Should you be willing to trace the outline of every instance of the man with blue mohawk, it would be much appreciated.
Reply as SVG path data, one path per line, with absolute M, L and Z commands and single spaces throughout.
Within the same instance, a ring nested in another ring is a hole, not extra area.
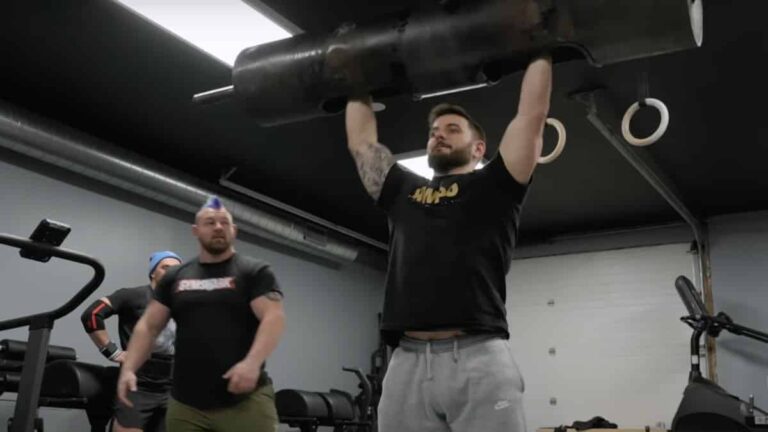
M 153 341 L 171 317 L 177 322 L 176 355 L 173 385 L 166 418 L 168 432 L 273 432 L 277 430 L 278 418 L 274 402 L 274 388 L 264 368 L 266 360 L 277 346 L 284 329 L 283 296 L 275 277 L 267 263 L 236 253 L 233 244 L 237 230 L 230 213 L 216 196 L 209 198 L 196 215 L 192 230 L 200 245 L 199 256 L 182 265 L 170 269 L 159 283 L 154 298 L 143 317 L 136 326 L 123 363 L 118 386 L 118 399 L 129 405 L 128 392 L 136 390 L 136 371 L 148 356 Z

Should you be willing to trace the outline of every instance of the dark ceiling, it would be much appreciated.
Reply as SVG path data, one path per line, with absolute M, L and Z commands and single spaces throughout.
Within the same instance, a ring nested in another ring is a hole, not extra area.
M 270 197 L 373 238 L 386 242 L 386 219 L 365 194 L 346 149 L 342 115 L 270 128 L 259 127 L 232 102 L 202 108 L 191 103 L 192 94 L 231 84 L 230 69 L 199 50 L 113 2 L 104 0 L 5 0 L 0 15 L 0 99 L 61 122 L 215 184 L 224 170 L 239 167 L 232 180 Z M 703 217 L 727 213 L 768 209 L 768 176 L 763 166 L 768 159 L 768 126 L 763 105 L 768 93 L 766 56 L 768 0 L 704 0 L 704 45 L 699 49 L 598 68 L 579 60 L 557 65 L 551 115 L 562 120 L 568 129 L 569 144 L 558 161 L 538 168 L 523 216 L 521 237 L 528 242 L 560 234 L 622 228 L 679 221 L 677 214 L 587 121 L 584 107 L 568 98 L 569 92 L 584 86 L 602 85 L 622 112 L 636 99 L 639 75 L 648 72 L 651 96 L 662 99 L 670 108 L 672 122 L 663 140 L 645 150 L 671 179 L 690 208 Z M 396 153 L 422 149 L 426 142 L 425 117 L 432 104 L 445 100 L 462 104 L 484 123 L 489 135 L 489 150 L 493 153 L 505 127 L 515 111 L 521 74 L 517 73 L 493 87 L 417 103 L 406 97 L 385 100 L 388 109 L 379 114 L 380 139 Z M 346 21 L 366 21 L 416 5 L 415 1 L 265 0 L 265 4 L 307 32 L 326 32 Z M 638 134 L 648 134 L 658 115 L 641 112 L 633 126 Z

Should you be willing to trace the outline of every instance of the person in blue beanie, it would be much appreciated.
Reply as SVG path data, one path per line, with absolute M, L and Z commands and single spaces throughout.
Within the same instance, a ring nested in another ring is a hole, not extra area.
M 81 321 L 86 331 L 99 350 L 107 359 L 116 363 L 122 363 L 134 328 L 146 309 L 160 280 L 169 268 L 182 263 L 182 259 L 173 251 L 159 251 L 150 255 L 148 270 L 149 284 L 128 288 L 121 288 L 110 295 L 96 300 L 81 314 Z M 166 407 L 171 386 L 175 333 L 176 327 L 174 321 L 170 321 L 157 339 L 150 358 L 137 373 L 138 391 L 131 394 L 132 407 L 116 400 L 112 432 L 154 432 L 164 431 Z M 114 315 L 118 315 L 119 345 L 113 342 L 105 326 L 105 320 Z

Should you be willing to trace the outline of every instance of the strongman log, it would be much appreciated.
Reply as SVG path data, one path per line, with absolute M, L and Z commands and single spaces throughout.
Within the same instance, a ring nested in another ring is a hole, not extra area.
M 234 96 L 239 99 L 261 125 L 272 125 L 303 120 L 341 112 L 349 95 L 368 93 L 377 98 L 409 93 L 416 98 L 453 89 L 478 87 L 495 83 L 504 76 L 523 69 L 532 57 L 545 50 L 553 52 L 553 61 L 560 62 L 582 57 L 597 66 L 678 51 L 700 46 L 702 35 L 701 0 L 486 0 L 464 1 L 441 1 L 442 8 L 436 11 L 410 13 L 366 25 L 346 24 L 330 35 L 302 35 L 245 49 L 238 56 L 233 69 Z

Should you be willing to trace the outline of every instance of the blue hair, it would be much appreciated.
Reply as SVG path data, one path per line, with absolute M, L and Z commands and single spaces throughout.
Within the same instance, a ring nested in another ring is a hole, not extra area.
M 200 209 L 206 209 L 208 208 L 216 210 L 220 210 L 224 208 L 224 206 L 220 198 L 219 197 L 214 195 L 215 196 L 210 196 Z

